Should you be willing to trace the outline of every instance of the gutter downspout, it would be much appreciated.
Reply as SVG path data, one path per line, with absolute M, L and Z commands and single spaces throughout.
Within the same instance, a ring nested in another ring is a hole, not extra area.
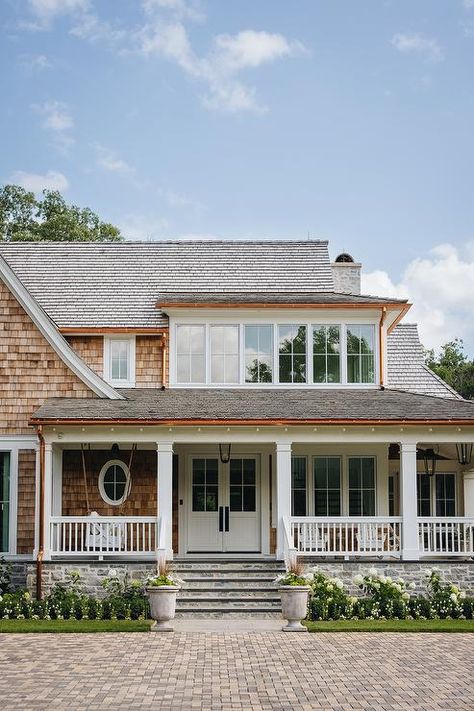
M 162 335 L 162 390 L 166 389 L 168 384 L 167 379 L 168 349 L 168 341 L 167 343 L 168 334 L 164 333 Z
M 37 558 L 36 565 L 36 596 L 37 600 L 42 600 L 42 578 L 44 547 L 44 501 L 45 479 L 45 441 L 42 432 L 42 425 L 37 426 L 37 434 L 39 442 L 39 463 L 40 471 L 39 482 L 40 486 L 39 499 L 39 537 Z
M 379 341 L 380 363 L 380 388 L 383 389 L 384 387 L 384 353 L 383 349 L 384 345 L 383 332 L 383 327 L 387 314 L 387 309 L 385 305 L 381 310 L 381 315 L 379 323 Z

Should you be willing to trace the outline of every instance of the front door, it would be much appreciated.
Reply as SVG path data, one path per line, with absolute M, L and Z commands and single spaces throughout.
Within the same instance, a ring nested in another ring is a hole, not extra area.
M 260 552 L 260 494 L 258 460 L 256 456 L 243 455 L 239 457 L 232 457 L 228 463 L 223 465 L 217 457 L 191 457 L 188 468 L 187 501 L 188 499 L 187 552 Z

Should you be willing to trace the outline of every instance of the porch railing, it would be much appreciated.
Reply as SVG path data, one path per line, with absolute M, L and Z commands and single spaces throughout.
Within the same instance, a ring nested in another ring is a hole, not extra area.
M 158 547 L 157 534 L 158 519 L 153 517 L 91 516 L 69 517 L 50 517 L 50 544 L 52 556 L 85 556 L 101 558 L 105 556 L 148 556 L 155 555 Z
M 401 517 L 334 517 L 329 518 L 321 517 L 291 517 L 290 521 L 291 529 L 291 537 L 298 555 L 305 556 L 335 556 L 340 557 L 371 556 L 388 556 L 399 557 L 401 553 Z
M 460 517 L 443 517 L 437 518 L 428 517 L 418 518 L 419 540 L 420 555 L 431 556 L 474 556 L 474 518 Z

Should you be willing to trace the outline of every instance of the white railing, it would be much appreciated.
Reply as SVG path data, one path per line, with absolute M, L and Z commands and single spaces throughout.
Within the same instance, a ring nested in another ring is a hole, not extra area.
M 152 517 L 92 516 L 68 517 L 50 517 L 50 543 L 52 556 L 85 556 L 102 558 L 106 556 L 147 556 L 156 555 L 157 545 L 157 518 Z
M 290 521 L 286 518 L 283 519 L 284 535 L 284 560 L 287 570 L 291 569 L 294 564 L 296 563 L 298 551 L 294 543 Z
M 474 518 L 460 517 L 447 517 L 437 518 L 427 517 L 418 519 L 419 541 L 420 555 L 447 557 L 455 556 L 474 557 Z
M 401 517 L 292 517 L 290 534 L 298 555 L 309 556 L 341 556 L 345 557 L 368 556 L 390 556 L 399 557 L 401 553 Z

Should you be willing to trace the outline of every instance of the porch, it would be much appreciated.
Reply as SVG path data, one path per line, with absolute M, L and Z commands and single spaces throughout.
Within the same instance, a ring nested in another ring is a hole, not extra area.
M 44 560 L 153 560 L 158 557 L 290 558 L 295 555 L 309 559 L 351 561 L 376 560 L 397 561 L 473 559 L 474 555 L 474 472 L 458 461 L 454 437 L 443 445 L 433 440 L 394 444 L 389 432 L 368 438 L 367 432 L 341 431 L 335 434 L 307 431 L 291 441 L 268 441 L 268 433 L 210 429 L 206 432 L 175 431 L 173 441 L 156 442 L 135 433 L 136 441 L 124 432 L 115 434 L 116 442 L 106 442 L 97 430 L 85 445 L 79 441 L 84 435 L 73 431 L 45 445 L 45 485 Z M 437 470 L 429 477 L 425 472 L 424 451 L 434 450 Z

